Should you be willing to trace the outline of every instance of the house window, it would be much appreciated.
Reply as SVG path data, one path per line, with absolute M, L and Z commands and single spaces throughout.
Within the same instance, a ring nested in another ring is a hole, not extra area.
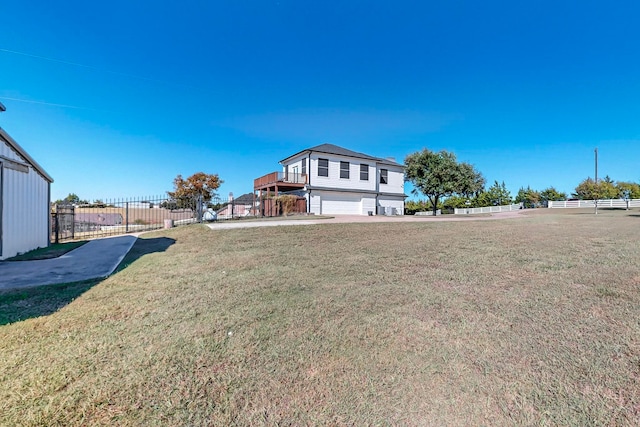
M 369 177 L 369 166 L 366 164 L 361 164 L 360 167 L 360 180 L 364 181 L 368 181 Z
M 324 159 L 320 158 L 318 160 L 318 176 L 327 177 L 329 176 L 329 170 L 328 163 L 329 163 L 328 159 Z
M 349 178 L 349 169 L 350 165 L 349 162 L 340 161 L 340 178 L 350 179 Z
M 307 167 L 306 158 L 303 158 L 302 160 L 302 164 L 301 168 L 303 176 L 304 175 L 306 175 L 307 171 Z
M 388 184 L 388 170 L 386 169 L 380 169 L 380 184 Z

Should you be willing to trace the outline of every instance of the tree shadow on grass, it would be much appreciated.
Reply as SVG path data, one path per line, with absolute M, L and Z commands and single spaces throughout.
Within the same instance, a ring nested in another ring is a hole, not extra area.
M 175 243 L 175 239 L 166 237 L 162 237 L 146 238 L 142 237 L 137 239 L 135 243 L 131 249 L 123 259 L 115 270 L 114 274 L 124 269 L 141 257 L 147 254 L 166 251 L 169 247 Z
M 48 285 L 0 291 L 0 326 L 32 318 L 48 315 L 54 313 L 70 303 L 87 291 L 104 280 L 100 278 L 78 282 Z M 114 274 L 124 269 L 141 257 L 150 253 L 166 251 L 176 240 L 162 236 L 155 238 L 139 238 L 115 270 Z

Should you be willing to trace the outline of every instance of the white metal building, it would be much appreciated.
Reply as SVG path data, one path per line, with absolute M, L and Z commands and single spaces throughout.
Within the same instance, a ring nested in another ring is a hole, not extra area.
M 41 247 L 49 246 L 50 239 L 50 186 L 53 180 L 35 160 L 29 156 L 26 151 L 0 127 L 0 260 Z

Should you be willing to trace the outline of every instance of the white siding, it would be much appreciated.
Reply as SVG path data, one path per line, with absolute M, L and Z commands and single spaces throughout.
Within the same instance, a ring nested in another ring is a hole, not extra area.
M 376 199 L 375 195 L 371 195 L 367 194 L 362 197 L 362 214 L 367 216 L 370 211 L 374 216 L 376 213 Z
M 321 213 L 321 198 L 319 193 L 315 191 L 311 193 L 310 198 L 310 207 L 309 211 L 310 213 L 319 214 Z
M 310 173 L 311 185 L 329 188 L 342 189 L 365 190 L 376 191 L 376 169 L 375 162 L 361 159 L 317 153 L 312 153 L 311 158 L 311 166 Z M 318 176 L 318 158 L 329 159 L 329 177 Z M 340 178 L 340 161 L 349 162 L 350 168 L 349 179 Z M 360 164 L 365 164 L 369 165 L 369 179 L 365 181 L 360 180 Z
M 2 216 L 1 220 L 2 240 L 0 259 L 4 259 L 40 247 L 46 247 L 49 243 L 49 232 L 48 228 L 49 220 L 49 183 L 29 165 L 28 172 L 19 171 L 9 167 L 9 161 L 0 159 L 3 165 L 0 180 L 1 189 L 0 200 L 2 204 Z M 26 164 L 24 160 L 18 155 L 0 138 L 0 155 L 13 160 L 21 164 Z
M 379 191 L 383 193 L 395 193 L 400 195 L 404 194 L 404 173 L 402 169 L 396 166 L 392 166 L 382 164 L 377 166 L 380 169 L 387 169 L 388 173 L 388 179 L 387 184 L 379 184 Z M 378 171 L 378 182 L 380 179 L 380 174 Z
M 404 199 L 391 196 L 379 196 L 378 201 L 379 206 L 386 207 L 392 207 L 396 209 L 396 215 L 404 215 Z

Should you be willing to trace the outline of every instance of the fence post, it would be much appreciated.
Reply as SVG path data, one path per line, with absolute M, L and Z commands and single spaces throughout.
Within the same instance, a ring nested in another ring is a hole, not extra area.
M 54 243 L 57 244 L 59 243 L 59 223 L 57 211 L 53 213 L 54 221 L 54 225 L 55 239 Z M 57 210 L 57 205 L 56 208 Z
M 198 195 L 196 201 L 196 209 L 197 221 L 198 223 L 202 223 L 203 213 L 203 199 L 202 195 Z
M 72 205 L 71 210 L 72 213 L 71 218 L 71 234 L 72 240 L 75 240 L 75 205 Z
M 125 232 L 128 233 L 129 231 L 129 201 L 125 202 Z

